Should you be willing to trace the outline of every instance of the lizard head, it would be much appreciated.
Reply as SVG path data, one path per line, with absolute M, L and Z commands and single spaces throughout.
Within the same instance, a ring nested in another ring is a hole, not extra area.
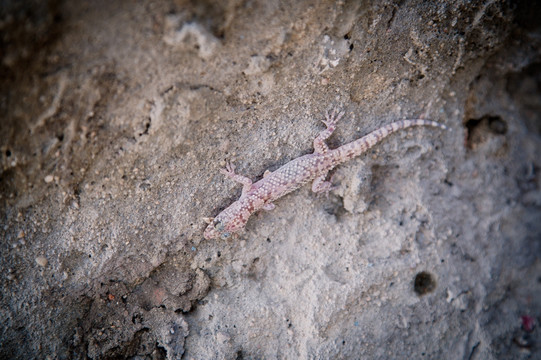
M 223 211 L 212 220 L 207 221 L 209 224 L 204 232 L 204 238 L 208 240 L 215 238 L 219 238 L 223 240 L 230 238 L 233 233 L 237 232 L 243 228 L 247 220 L 243 218 L 242 205 L 237 201 Z
M 204 238 L 208 240 L 215 238 L 227 239 L 231 236 L 231 232 L 227 231 L 226 228 L 226 223 L 225 223 L 217 217 L 217 218 L 211 221 L 207 227 L 204 232 Z

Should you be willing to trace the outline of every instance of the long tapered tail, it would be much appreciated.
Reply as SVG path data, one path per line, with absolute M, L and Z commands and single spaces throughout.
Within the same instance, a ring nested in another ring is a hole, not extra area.
M 334 150 L 336 153 L 335 159 L 340 163 L 360 155 L 365 152 L 377 143 L 393 133 L 403 129 L 415 126 L 427 126 L 438 127 L 444 129 L 448 128 L 444 125 L 434 121 L 419 119 L 407 119 L 405 120 L 400 120 L 384 126 L 368 134 L 361 138 L 346 144 Z

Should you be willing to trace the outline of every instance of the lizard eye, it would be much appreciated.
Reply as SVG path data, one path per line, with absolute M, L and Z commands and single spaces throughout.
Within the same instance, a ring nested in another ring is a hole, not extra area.
M 215 220 L 214 223 L 214 227 L 219 231 L 223 230 L 225 226 L 220 220 Z
M 228 232 L 223 233 L 220 237 L 223 240 L 229 239 L 228 238 L 232 235 Z

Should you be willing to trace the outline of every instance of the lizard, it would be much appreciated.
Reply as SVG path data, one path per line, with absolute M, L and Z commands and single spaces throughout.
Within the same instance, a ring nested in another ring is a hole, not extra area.
M 327 193 L 333 189 L 332 182 L 326 180 L 328 172 L 338 165 L 362 154 L 379 142 L 396 131 L 414 126 L 429 126 L 447 129 L 445 125 L 430 120 L 416 119 L 398 120 L 382 127 L 358 139 L 343 145 L 335 149 L 330 149 L 325 142 L 335 130 L 337 123 L 345 113 L 335 110 L 331 112 L 327 111 L 322 122 L 326 125 L 326 129 L 320 132 L 313 142 L 314 152 L 294 159 L 272 172 L 266 171 L 262 179 L 254 183 L 247 177 L 235 173 L 235 166 L 230 163 L 226 163 L 226 168 L 220 170 L 225 176 L 243 185 L 242 192 L 240 198 L 213 218 L 204 218 L 208 225 L 204 232 L 204 239 L 218 238 L 225 239 L 242 230 L 251 215 L 261 209 L 268 211 L 275 209 L 274 201 L 313 180 L 312 191 L 316 193 Z

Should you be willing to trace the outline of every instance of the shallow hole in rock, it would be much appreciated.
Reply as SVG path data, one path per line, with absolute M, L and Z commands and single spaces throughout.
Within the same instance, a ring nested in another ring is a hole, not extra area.
M 436 287 L 436 281 L 433 275 L 428 272 L 423 271 L 419 273 L 415 276 L 414 283 L 414 291 L 419 295 L 424 295 L 433 291 Z
M 499 135 L 503 135 L 507 133 L 507 125 L 506 123 L 501 117 L 497 116 L 493 116 L 488 118 L 489 126 L 490 130 L 494 133 Z
M 487 134 L 503 135 L 507 133 L 507 124 L 500 116 L 490 115 L 486 115 L 482 117 L 477 119 L 469 118 L 464 124 L 467 130 L 466 144 L 469 148 L 473 148 L 477 145 L 484 142 L 487 138 Z

